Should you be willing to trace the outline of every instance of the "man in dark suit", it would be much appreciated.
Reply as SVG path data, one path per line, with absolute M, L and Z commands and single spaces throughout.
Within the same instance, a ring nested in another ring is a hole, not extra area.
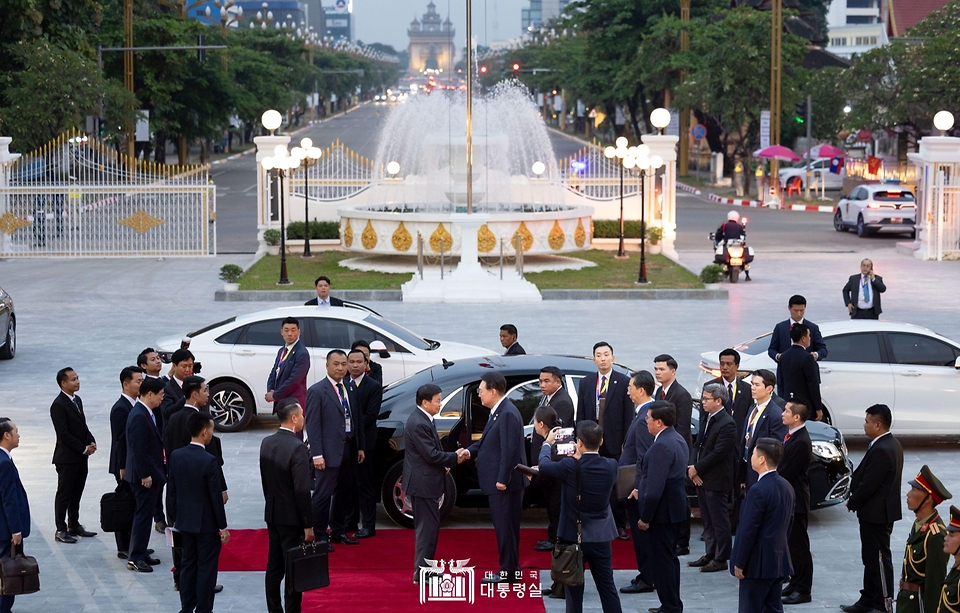
M 671 355 L 663 354 L 654 358 L 654 374 L 660 387 L 655 393 L 654 400 L 672 402 L 676 409 L 676 423 L 674 428 L 686 441 L 688 448 L 688 458 L 692 448 L 692 398 L 688 391 L 676 380 L 676 372 L 679 365 Z M 689 506 L 687 516 L 680 527 L 678 538 L 678 555 L 689 555 L 690 531 Z
M 159 564 L 160 560 L 149 555 L 147 551 L 150 535 L 150 523 L 156 508 L 160 489 L 165 481 L 165 469 L 161 434 L 155 416 L 163 399 L 165 382 L 157 378 L 148 378 L 141 383 L 138 400 L 134 405 L 128 417 L 126 428 L 127 456 L 124 479 L 131 485 L 136 501 L 136 506 L 129 545 L 127 568 L 139 572 L 152 572 L 152 566 Z
M 143 379 L 143 373 L 141 368 L 137 366 L 129 366 L 121 370 L 120 377 L 122 393 L 111 409 L 110 414 L 111 436 L 111 444 L 109 464 L 109 473 L 115 476 L 118 486 L 117 491 L 125 490 L 129 491 L 129 486 L 124 479 L 126 463 L 127 448 L 126 443 L 126 425 L 129 414 L 133 407 L 139 394 L 139 389 Z M 119 559 L 126 559 L 129 546 L 130 529 L 114 531 Z
M 775 327 L 771 337 L 768 354 L 772 360 L 779 361 L 781 353 L 791 345 L 790 330 L 794 323 L 804 323 L 811 331 L 811 345 L 808 350 L 816 361 L 827 357 L 827 348 L 817 325 L 810 321 L 804 319 L 806 300 L 802 295 L 793 295 L 789 300 L 788 305 L 790 318 L 778 323 Z
M 475 458 L 481 492 L 488 496 L 491 517 L 498 543 L 500 574 L 482 579 L 484 583 L 515 582 L 522 581 L 519 558 L 520 519 L 524 489 L 530 484 L 525 476 L 516 471 L 515 466 L 524 463 L 524 439 L 522 418 L 514 404 L 506 398 L 507 382 L 501 373 L 495 371 L 483 373 L 478 390 L 478 395 L 483 406 L 491 412 L 480 439 L 467 449 L 467 459 Z
M 174 413 L 166 422 L 163 435 L 163 443 L 166 458 L 171 458 L 174 452 L 190 445 L 193 439 L 189 425 L 193 415 L 200 413 L 210 416 L 206 409 L 209 399 L 209 389 L 202 377 L 192 375 L 184 378 L 181 389 L 185 397 L 183 407 Z M 222 444 L 219 438 L 211 434 L 209 441 L 205 443 L 205 450 L 215 458 L 220 482 L 221 504 L 225 504 L 229 498 L 223 470 Z M 173 576 L 175 589 L 179 589 L 182 567 L 182 558 L 184 550 L 179 533 L 173 533 Z M 222 586 L 216 586 L 216 593 L 222 592 Z M 169 509 L 169 495 L 167 507 Z
M 581 380 L 578 387 L 578 402 L 576 416 L 577 423 L 586 420 L 595 421 L 600 425 L 604 434 L 604 440 L 600 450 L 601 456 L 619 459 L 623 447 L 625 434 L 634 416 L 627 392 L 629 377 L 614 370 L 614 355 L 612 346 L 604 340 L 595 344 L 593 350 L 593 360 L 598 369 L 598 373 L 585 376 Z M 611 507 L 618 530 L 618 538 L 625 540 L 629 538 L 626 529 L 626 514 L 625 505 L 614 495 L 611 501 Z
M 861 273 L 850 277 L 842 292 L 843 298 L 852 319 L 878 319 L 882 311 L 881 304 L 881 294 L 887 290 L 882 278 L 873 272 L 873 262 L 869 259 L 863 259 L 860 265 Z
M 737 536 L 733 547 L 731 572 L 739 581 L 739 613 L 782 612 L 781 581 L 793 572 L 787 540 L 793 516 L 791 512 L 795 505 L 793 490 L 788 482 L 777 474 L 777 466 L 783 454 L 783 448 L 779 440 L 763 437 L 756 442 L 751 457 L 751 466 L 760 476 L 758 482 L 748 493 L 742 507 Z
M 705 385 L 701 399 L 704 416 L 702 433 L 695 444 L 687 471 L 687 475 L 695 485 L 703 527 L 705 554 L 699 559 L 687 564 L 692 567 L 699 567 L 701 572 L 727 571 L 731 548 L 731 530 L 728 507 L 733 484 L 738 438 L 734 419 L 724 408 L 728 401 L 725 387 L 719 383 Z
M 171 359 L 171 375 L 166 381 L 163 401 L 156 414 L 156 420 L 162 436 L 165 431 L 165 424 L 174 414 L 183 408 L 185 401 L 185 396 L 182 390 L 183 383 L 186 378 L 193 375 L 195 359 L 192 353 L 188 349 L 180 348 L 173 353 Z M 154 512 L 155 528 L 158 533 L 164 533 L 167 526 L 164 515 L 164 510 L 162 498 L 163 490 L 162 485 L 157 493 L 157 507 Z
M 264 519 L 267 525 L 269 544 L 265 583 L 267 613 L 284 613 L 281 601 L 280 584 L 285 580 L 283 599 L 286 613 L 301 613 L 302 593 L 294 591 L 290 578 L 286 578 L 285 552 L 305 542 L 313 542 L 315 537 L 310 499 L 311 477 L 309 452 L 298 436 L 304 425 L 303 411 L 294 398 L 286 398 L 276 404 L 276 413 L 280 421 L 279 430 L 261 441 L 259 462 L 262 488 L 265 502 Z
M 11 454 L 19 445 L 20 437 L 17 426 L 8 418 L 4 417 L 0 419 L 0 472 L 0 559 L 10 556 L 12 546 L 22 547 L 22 540 L 30 535 L 31 520 L 27 496 Z M 13 605 L 15 596 L 0 596 L 0 613 L 10 613 Z
M 783 456 L 777 467 L 777 473 L 790 484 L 794 491 L 795 505 L 793 516 L 792 527 L 789 533 L 789 549 L 793 567 L 790 581 L 782 591 L 784 604 L 798 604 L 810 602 L 813 576 L 813 564 L 808 533 L 808 518 L 810 510 L 810 489 L 808 475 L 808 470 L 812 461 L 812 445 L 806 422 L 811 411 L 806 402 L 796 397 L 788 401 L 782 415 L 782 420 L 788 431 L 783 440 Z
M 741 357 L 738 351 L 728 347 L 719 353 L 720 376 L 707 382 L 721 384 L 727 391 L 727 400 L 724 408 L 733 416 L 738 434 L 743 431 L 743 427 L 753 402 L 749 384 L 738 377 L 738 373 Z
M 635 470 L 634 488 L 625 501 L 637 568 L 637 574 L 630 584 L 619 589 L 621 593 L 630 594 L 651 592 L 655 589 L 654 574 L 650 564 L 650 536 L 648 531 L 641 530 L 638 525 L 640 517 L 639 500 L 643 494 L 640 488 L 645 454 L 654 441 L 653 435 L 649 433 L 647 422 L 647 413 L 656 385 L 654 376 L 650 372 L 641 370 L 632 377 L 628 386 L 628 392 L 631 403 L 636 407 L 634 417 L 627 431 L 622 452 L 618 462 L 620 467 L 633 466 Z
M 80 388 L 79 376 L 72 368 L 66 367 L 57 372 L 56 379 L 60 392 L 51 405 L 50 414 L 56 434 L 56 442 L 52 462 L 56 467 L 58 482 L 55 500 L 56 541 L 75 544 L 77 536 L 92 537 L 97 533 L 86 530 L 79 522 L 79 508 L 88 472 L 88 459 L 97 449 L 96 442 L 86 423 L 82 402 L 76 394 Z
M 351 350 L 358 349 L 363 352 L 367 359 L 367 365 L 366 374 L 372 378 L 383 383 L 384 381 L 382 367 L 379 363 L 371 359 L 371 350 L 370 343 L 362 339 L 358 339 L 352 343 Z M 378 341 L 378 342 L 382 345 L 382 341 Z
M 137 359 L 137 364 L 144 372 L 144 379 L 151 378 L 159 378 L 165 382 L 170 378 L 161 374 L 163 363 L 157 351 L 153 347 L 148 347 L 139 353 Z
M 355 499 L 349 503 L 347 526 L 356 526 L 358 520 L 362 518 L 362 528 L 354 533 L 355 540 L 376 536 L 376 508 L 378 495 L 374 472 L 374 455 L 377 444 L 377 421 L 380 411 L 383 394 L 382 382 L 366 374 L 368 360 L 361 349 L 350 350 L 348 357 L 348 373 L 357 398 L 358 426 L 364 429 L 364 461 L 356 466 L 355 490 L 351 491 Z
M 773 373 L 765 369 L 756 370 L 751 379 L 751 392 L 754 402 L 744 426 L 744 431 L 740 434 L 738 454 L 741 458 L 738 483 L 741 497 L 757 480 L 758 476 L 750 461 L 757 440 L 767 437 L 782 441 L 788 430 L 782 421 L 782 407 L 774 401 L 773 394 L 776 378 Z
M 333 526 L 338 517 L 331 518 L 331 501 L 338 486 L 341 468 L 344 463 L 363 462 L 365 442 L 364 433 L 357 410 L 358 402 L 353 386 L 344 380 L 347 373 L 347 356 L 343 351 L 334 349 L 326 355 L 326 376 L 310 387 L 307 393 L 306 430 L 316 475 L 316 483 L 312 498 L 313 526 L 318 539 L 328 544 L 328 550 L 333 551 L 327 539 L 327 526 L 332 527 L 330 541 L 346 544 L 359 544 L 357 540 L 349 537 L 343 531 L 345 526 Z
M 613 578 L 611 541 L 617 534 L 609 503 L 618 475 L 617 461 L 600 456 L 598 452 L 602 441 L 602 431 L 599 425 L 589 420 L 577 425 L 577 451 L 573 457 L 563 457 L 556 461 L 552 459 L 552 448 L 557 430 L 552 431 L 540 447 L 538 465 L 541 473 L 562 483 L 562 502 L 558 538 L 567 543 L 580 543 L 584 561 L 589 567 L 598 591 L 604 613 L 620 613 L 622 609 Z M 567 613 L 582 613 L 584 586 L 566 586 L 565 595 Z
M 891 433 L 892 413 L 887 405 L 877 404 L 867 408 L 863 430 L 870 440 L 866 453 L 852 475 L 849 498 L 846 504 L 849 511 L 856 512 L 860 528 L 861 556 L 864 569 L 861 596 L 855 604 L 840 607 L 848 613 L 866 613 L 876 610 L 884 610 L 884 597 L 892 597 L 892 593 L 883 594 L 880 578 L 880 555 L 883 560 L 883 571 L 889 591 L 893 586 L 893 571 L 891 562 L 890 537 L 894 522 L 901 519 L 900 491 L 903 462 L 903 452 L 900 444 Z
M 279 350 L 268 378 L 265 401 L 275 403 L 284 398 L 291 397 L 295 398 L 302 407 L 306 405 L 307 378 L 310 367 L 310 358 L 309 351 L 300 340 L 300 328 L 299 321 L 292 317 L 287 317 L 282 321 L 281 332 L 285 346 Z
M 526 353 L 523 347 L 517 342 L 518 334 L 518 330 L 516 326 L 512 324 L 505 324 L 500 327 L 500 332 L 499 336 L 501 345 L 506 349 L 504 356 L 519 355 L 525 355 Z
M 330 296 L 331 282 L 327 276 L 319 276 L 315 281 L 315 286 L 317 297 L 307 301 L 304 306 L 330 306 L 343 307 L 343 301 L 338 298 Z
M 186 425 L 191 436 L 190 444 L 174 451 L 170 457 L 167 502 L 167 513 L 171 523 L 178 532 L 182 543 L 182 566 L 179 590 L 182 612 L 212 613 L 221 545 L 229 540 L 221 486 L 220 468 L 216 459 L 206 449 L 213 437 L 214 422 L 208 414 L 196 411 L 191 413 Z
M 811 414 L 819 420 L 822 416 L 822 410 L 820 389 L 819 370 L 816 362 L 808 352 L 811 341 L 811 334 L 809 328 L 804 324 L 796 324 L 791 328 L 790 333 L 793 344 L 782 352 L 777 367 L 777 394 L 787 402 L 793 397 L 801 398 L 807 401 L 811 410 Z
M 640 510 L 639 529 L 650 531 L 651 563 L 658 596 L 661 604 L 657 613 L 682 613 L 683 605 L 680 596 L 680 565 L 677 553 L 677 542 L 680 526 L 688 517 L 685 487 L 686 472 L 689 455 L 689 449 L 683 437 L 674 429 L 676 410 L 671 402 L 659 401 L 649 405 L 647 413 L 647 429 L 654 438 L 654 442 L 644 456 L 640 488 L 642 495 L 639 500 Z
M 539 375 L 539 385 L 542 396 L 538 407 L 549 407 L 553 410 L 559 425 L 563 427 L 573 427 L 575 414 L 571 398 L 563 387 L 564 374 L 557 366 L 546 366 L 541 369 Z M 531 482 L 532 486 L 542 488 L 548 511 L 548 539 L 539 541 L 534 546 L 534 551 L 551 551 L 555 543 L 560 511 L 560 484 L 545 475 L 540 475 Z M 536 463 L 536 455 L 545 438 L 535 428 L 531 440 L 531 463 Z
M 418 409 L 411 412 L 404 429 L 406 442 L 403 469 L 403 482 L 405 493 L 411 497 L 415 531 L 414 583 L 419 584 L 421 568 L 430 568 L 429 559 L 434 561 L 440 528 L 439 501 L 445 490 L 446 475 L 461 459 L 466 460 L 467 454 L 461 449 L 459 453 L 444 451 L 433 420 L 441 409 L 442 391 L 437 385 L 426 384 L 418 388 L 416 398 Z

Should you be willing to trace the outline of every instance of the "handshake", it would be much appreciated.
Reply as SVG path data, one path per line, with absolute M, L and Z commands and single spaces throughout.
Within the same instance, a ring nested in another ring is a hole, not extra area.
M 458 459 L 458 464 L 461 464 L 469 460 L 471 456 L 470 452 L 466 449 L 458 449 L 456 452 Z

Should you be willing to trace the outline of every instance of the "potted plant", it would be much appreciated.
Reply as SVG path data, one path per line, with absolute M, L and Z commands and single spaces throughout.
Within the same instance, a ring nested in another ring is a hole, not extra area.
M 235 264 L 224 264 L 220 270 L 219 277 L 224 283 L 224 291 L 230 292 L 239 290 L 239 285 L 238 281 L 243 274 L 243 269 L 239 266 Z
M 267 250 L 270 255 L 279 255 L 280 244 L 281 240 L 281 234 L 279 230 L 275 229 L 269 229 L 264 231 L 263 237 L 268 246 Z
M 703 268 L 699 276 L 700 280 L 704 283 L 705 288 L 710 289 L 719 289 L 720 283 L 724 276 L 724 270 L 722 266 L 716 263 L 707 265 Z
M 663 236 L 663 231 L 662 227 L 650 227 L 646 229 L 645 235 L 649 253 L 653 254 L 657 254 L 661 252 L 661 247 L 660 242 Z

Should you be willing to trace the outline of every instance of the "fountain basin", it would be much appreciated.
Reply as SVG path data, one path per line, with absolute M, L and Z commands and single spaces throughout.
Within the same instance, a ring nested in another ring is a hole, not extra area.
M 417 255 L 417 234 L 424 238 L 424 254 L 438 257 L 442 250 L 445 255 L 461 255 L 461 228 L 456 220 L 463 215 L 463 211 L 453 211 L 448 207 L 442 210 L 418 212 L 407 207 L 388 206 L 339 207 L 341 245 L 346 250 L 360 253 L 386 255 Z M 501 240 L 505 255 L 515 255 L 514 236 L 521 235 L 523 254 L 535 255 L 557 254 L 590 249 L 592 235 L 591 218 L 593 211 L 592 207 L 563 205 L 531 206 L 525 210 L 502 212 L 477 211 L 488 219 L 478 228 L 477 247 L 480 257 L 499 257 Z

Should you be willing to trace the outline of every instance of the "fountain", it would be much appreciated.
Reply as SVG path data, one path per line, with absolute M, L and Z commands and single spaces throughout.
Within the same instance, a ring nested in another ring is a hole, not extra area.
M 460 256 L 458 268 L 441 280 L 439 271 L 417 276 L 403 286 L 404 301 L 490 302 L 540 300 L 539 291 L 516 273 L 504 274 L 504 279 L 480 267 L 479 256 L 516 255 L 517 235 L 524 255 L 557 254 L 590 248 L 592 207 L 570 204 L 545 127 L 529 92 L 517 82 L 503 82 L 484 97 L 473 101 L 472 213 L 468 201 L 467 137 L 464 127 L 466 99 L 462 92 L 436 92 L 411 97 L 410 101 L 394 108 L 384 125 L 375 165 L 381 175 L 365 190 L 340 207 L 342 246 L 348 250 L 381 255 L 417 255 L 417 237 L 423 237 L 425 255 Z

